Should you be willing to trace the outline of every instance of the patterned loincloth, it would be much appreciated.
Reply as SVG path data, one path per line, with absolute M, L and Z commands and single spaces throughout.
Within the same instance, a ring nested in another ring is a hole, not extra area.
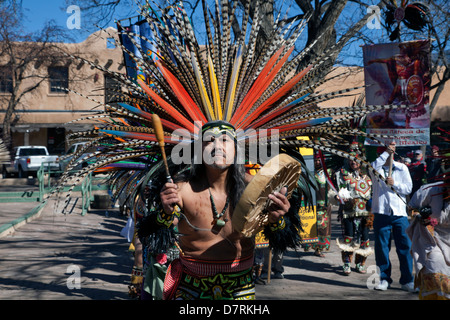
M 172 262 L 168 269 L 164 283 L 164 300 L 197 300 L 201 299 L 220 300 L 255 300 L 255 287 L 252 270 L 253 262 L 253 258 L 240 260 L 231 262 L 223 262 L 199 261 L 183 257 Z

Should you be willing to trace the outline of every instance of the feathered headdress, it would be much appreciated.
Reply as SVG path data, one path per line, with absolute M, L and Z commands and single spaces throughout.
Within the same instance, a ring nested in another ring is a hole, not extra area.
M 361 104 L 346 107 L 322 108 L 317 104 L 362 87 L 345 89 L 334 92 L 317 92 L 317 88 L 330 80 L 324 73 L 330 64 L 331 54 L 327 50 L 301 71 L 297 68 L 315 44 L 316 40 L 299 53 L 294 53 L 294 44 L 307 24 L 307 19 L 287 25 L 284 20 L 277 20 L 265 42 L 256 44 L 261 24 L 261 17 L 256 4 L 253 19 L 250 19 L 250 1 L 248 1 L 241 18 L 237 18 L 237 0 L 232 3 L 226 0 L 217 1 L 214 10 L 210 11 L 203 0 L 204 22 L 207 38 L 206 44 L 200 44 L 182 2 L 163 9 L 152 6 L 147 2 L 141 9 L 142 19 L 139 23 L 150 31 L 150 36 L 144 36 L 118 23 L 119 33 L 125 58 L 132 73 L 128 76 L 106 70 L 102 67 L 78 57 L 72 57 L 82 60 L 103 71 L 120 83 L 122 90 L 115 92 L 114 103 L 104 105 L 104 112 L 83 119 L 100 120 L 95 129 L 72 134 L 68 140 L 88 139 L 89 143 L 79 151 L 80 155 L 94 145 L 98 150 L 90 155 L 96 162 L 76 173 L 74 185 L 93 170 L 112 171 L 111 185 L 114 200 L 127 186 L 120 177 L 134 170 L 127 183 L 138 186 L 133 190 L 140 190 L 162 172 L 161 154 L 152 125 L 152 114 L 158 114 L 164 130 L 164 143 L 168 155 L 181 140 L 171 138 L 174 131 L 181 132 L 183 142 L 193 141 L 199 137 L 201 127 L 208 122 L 220 120 L 231 124 L 236 130 L 236 139 L 245 145 L 256 144 L 278 145 L 282 152 L 287 152 L 303 162 L 297 148 L 306 147 L 348 158 L 354 158 L 365 166 L 370 165 L 337 147 L 348 144 L 354 136 L 368 136 L 358 128 L 351 128 L 346 125 L 349 120 L 358 119 L 373 111 L 401 107 L 388 105 L 366 106 Z M 298 185 L 305 193 L 309 193 L 309 185 L 314 183 L 305 167 Z M 62 185 L 70 178 L 68 173 L 61 178 Z M 170 164 L 180 171 L 187 166 Z M 240 24 L 240 32 L 233 32 L 235 24 Z M 133 51 L 125 43 L 133 44 Z M 297 139 L 302 135 L 309 139 Z
M 407 0 L 401 0 L 401 4 L 397 5 L 396 0 L 392 0 L 387 3 L 386 9 L 384 12 L 386 26 L 387 30 L 390 34 L 389 39 L 393 41 L 400 39 L 400 27 L 402 22 L 409 29 L 417 31 L 422 31 L 428 24 L 430 19 L 429 18 L 430 11 L 427 5 L 421 2 L 416 1 L 411 3 Z

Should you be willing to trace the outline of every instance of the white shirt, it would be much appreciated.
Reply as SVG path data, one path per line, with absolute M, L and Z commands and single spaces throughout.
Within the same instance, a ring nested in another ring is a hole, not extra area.
M 380 180 L 371 173 L 373 186 L 372 187 L 373 192 L 372 199 L 372 212 L 380 214 L 400 216 L 407 216 L 406 203 L 406 195 L 410 194 L 412 190 L 412 180 L 407 166 L 399 162 L 393 161 L 392 172 L 392 177 L 394 181 L 393 188 L 400 196 L 393 192 L 389 186 L 384 181 Z M 388 176 L 389 167 L 384 165 L 389 156 L 389 153 L 385 151 L 372 163 L 372 167 L 384 177 Z
M 409 204 L 410 206 L 418 211 L 423 207 L 430 206 L 432 213 L 429 217 L 437 219 L 440 225 L 447 224 L 448 231 L 450 231 L 450 202 L 445 200 L 444 199 L 444 193 L 445 191 L 444 182 L 441 181 L 433 183 L 424 185 L 415 192 L 411 197 Z M 450 245 L 450 238 L 447 239 Z

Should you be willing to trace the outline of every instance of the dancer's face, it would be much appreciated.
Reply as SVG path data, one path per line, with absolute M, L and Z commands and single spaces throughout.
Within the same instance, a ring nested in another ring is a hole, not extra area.
M 206 132 L 203 137 L 202 149 L 203 159 L 204 164 L 209 165 L 215 168 L 221 169 L 225 169 L 234 163 L 235 153 L 235 143 L 234 139 L 227 134 L 214 134 Z
M 314 159 L 314 163 L 315 169 L 321 169 L 322 167 L 321 160 L 319 158 L 315 158 L 317 159 Z
M 359 170 L 361 166 L 360 163 L 357 162 L 353 160 L 350 160 L 349 163 L 350 166 L 353 171 L 357 171 Z

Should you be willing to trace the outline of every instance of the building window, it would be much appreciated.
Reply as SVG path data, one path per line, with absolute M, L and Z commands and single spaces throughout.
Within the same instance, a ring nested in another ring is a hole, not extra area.
M 50 93 L 68 93 L 67 88 L 68 90 L 68 68 L 66 67 L 57 67 L 53 66 L 48 68 L 49 81 L 50 85 Z
M 116 43 L 114 38 L 111 37 L 107 38 L 107 40 L 106 45 L 107 49 L 115 49 L 116 47 Z
M 118 100 L 117 98 L 117 94 L 120 93 L 121 89 L 120 83 L 115 79 L 107 75 L 106 74 L 104 78 L 105 90 L 105 103 L 108 104 Z
M 0 93 L 12 93 L 13 89 L 12 71 L 10 67 L 6 66 L 1 66 L 0 69 Z

